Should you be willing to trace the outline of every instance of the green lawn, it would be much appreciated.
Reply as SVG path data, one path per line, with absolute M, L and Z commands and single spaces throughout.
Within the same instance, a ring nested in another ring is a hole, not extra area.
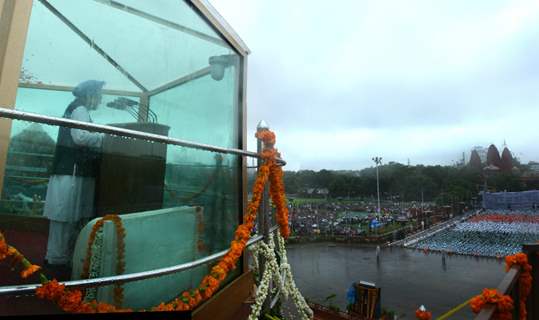
M 383 234 L 397 230 L 401 228 L 406 227 L 399 223 L 395 223 L 395 222 L 388 225 L 384 225 L 384 226 L 380 228 L 375 231 L 374 230 L 370 233 L 373 234 Z M 363 224 L 361 228 L 368 234 L 368 226 Z M 409 226 L 409 224 L 405 225 L 408 226 Z
M 291 203 L 300 205 L 307 204 L 318 204 L 322 203 L 327 202 L 327 200 L 323 198 L 293 198 L 293 202 L 292 200 L 291 202 L 289 198 L 289 202 Z
M 310 204 L 308 203 L 317 204 L 326 202 L 339 203 L 345 204 L 348 203 L 355 203 L 361 201 L 360 199 L 343 199 L 339 200 L 335 199 L 313 198 L 306 198 L 299 197 L 295 198 L 292 199 L 294 199 L 294 203 L 299 204 Z

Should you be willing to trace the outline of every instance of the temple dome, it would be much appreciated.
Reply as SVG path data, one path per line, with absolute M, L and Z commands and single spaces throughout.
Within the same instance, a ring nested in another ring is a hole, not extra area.
M 488 166 L 492 165 L 497 167 L 500 168 L 501 164 L 501 160 L 500 155 L 498 150 L 494 144 L 491 144 L 488 149 L 487 156 L 487 164 Z
M 513 167 L 513 158 L 511 154 L 511 153 L 507 147 L 505 147 L 502 152 L 501 159 L 500 169 L 505 172 L 510 172 Z
M 476 169 L 481 169 L 482 167 L 482 163 L 479 155 L 477 151 L 476 150 L 472 150 L 469 162 L 468 164 L 471 168 Z

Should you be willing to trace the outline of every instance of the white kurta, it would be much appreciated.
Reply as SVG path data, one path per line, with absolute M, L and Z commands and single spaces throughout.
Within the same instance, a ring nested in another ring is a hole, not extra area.
M 70 260 L 72 247 L 73 248 L 76 236 L 81 219 L 88 219 L 93 217 L 94 213 L 93 207 L 95 188 L 95 178 L 76 176 L 76 166 L 73 169 L 74 175 L 52 175 L 49 181 L 44 208 L 44 216 L 50 219 L 49 234 L 46 258 L 50 264 L 65 264 Z M 78 145 L 99 148 L 101 146 L 103 134 L 91 132 L 79 129 L 71 129 L 70 132 L 74 142 Z M 79 106 L 72 112 L 71 119 L 81 121 L 92 122 L 86 107 Z

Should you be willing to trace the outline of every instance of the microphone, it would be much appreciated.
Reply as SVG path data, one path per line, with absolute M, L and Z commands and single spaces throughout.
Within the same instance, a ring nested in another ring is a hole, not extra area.
M 130 107 L 138 105 L 138 102 L 124 97 L 120 97 L 106 104 L 106 106 L 112 108 L 120 110 L 125 110 Z
M 135 120 L 139 120 L 139 109 L 135 107 L 141 104 L 137 101 L 133 100 L 123 97 L 119 97 L 114 100 L 106 104 L 107 107 L 128 112 Z M 147 117 L 146 121 L 152 122 L 153 123 L 157 123 L 157 116 L 154 111 L 153 111 L 148 108 L 147 112 Z

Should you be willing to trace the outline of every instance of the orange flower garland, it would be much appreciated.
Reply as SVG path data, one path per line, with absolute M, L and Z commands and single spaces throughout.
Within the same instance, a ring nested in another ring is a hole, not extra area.
M 12 264 L 20 263 L 24 269 L 20 273 L 21 278 L 27 278 L 32 275 L 36 272 L 42 268 L 40 266 L 31 264 L 17 249 L 8 245 L 2 233 L 0 233 L 0 262 L 8 257 L 12 257 Z
M 36 295 L 40 298 L 50 300 L 56 303 L 66 312 L 88 313 L 103 312 L 122 312 L 133 311 L 130 309 L 119 309 L 111 305 L 94 301 L 87 303 L 82 301 L 82 292 L 79 290 L 69 290 L 55 280 L 49 281 L 44 274 L 40 274 L 40 278 L 43 285 L 36 289 Z M 21 273 L 21 277 L 28 277 L 41 269 L 39 266 L 31 264 L 18 250 L 7 244 L 3 235 L 0 231 L 0 261 L 12 256 L 14 261 L 22 264 L 25 268 Z
M 513 301 L 511 297 L 507 295 L 502 295 L 495 289 L 487 289 L 485 288 L 481 294 L 474 297 L 470 300 L 470 305 L 473 312 L 477 314 L 483 309 L 486 304 L 492 304 L 496 307 L 496 311 L 493 319 L 500 320 L 512 320 Z
M 21 276 L 22 278 L 26 278 L 30 276 L 42 268 L 40 266 L 31 264 L 25 269 L 21 272 Z
M 280 226 L 282 234 L 287 236 L 289 235 L 288 224 L 288 210 L 286 205 L 282 180 L 282 171 L 277 165 L 275 159 L 278 154 L 273 147 L 275 143 L 275 134 L 269 130 L 264 130 L 256 133 L 255 136 L 264 142 L 265 147 L 262 153 L 265 162 L 260 168 L 253 187 L 253 195 L 247 207 L 247 211 L 243 218 L 244 223 L 238 226 L 236 230 L 229 250 L 211 270 L 209 275 L 205 276 L 197 289 L 183 292 L 180 297 L 168 304 L 162 303 L 153 309 L 156 311 L 179 310 L 191 310 L 204 300 L 209 299 L 218 288 L 220 284 L 226 277 L 229 271 L 234 269 L 239 258 L 242 254 L 250 237 L 251 230 L 253 229 L 259 206 L 262 199 L 265 184 L 270 178 L 270 193 L 277 208 L 277 220 Z
M 66 312 L 75 313 L 93 313 L 116 312 L 131 312 L 133 309 L 121 309 L 109 304 L 96 302 L 95 300 L 90 302 L 84 302 L 82 299 L 82 292 L 79 290 L 67 290 L 64 285 L 59 283 L 55 279 L 51 281 L 48 281 L 36 289 L 36 296 L 40 298 L 49 300 L 57 304 L 60 308 Z
M 276 141 L 275 134 L 269 130 L 263 130 L 258 132 L 254 135 L 264 142 L 263 158 L 270 162 L 270 189 L 269 191 L 271 199 L 276 208 L 276 219 L 279 226 L 281 234 L 286 240 L 290 234 L 288 222 L 288 208 L 286 204 L 286 200 L 283 179 L 283 172 L 281 166 L 277 165 L 274 158 L 281 156 L 274 147 Z
M 270 186 L 269 191 L 272 201 L 275 205 L 276 209 L 276 219 L 278 224 L 280 228 L 281 235 L 286 239 L 290 234 L 288 222 L 288 208 L 286 204 L 286 199 L 284 190 L 283 177 L 283 172 L 281 167 L 275 164 L 270 167 Z
M 269 130 L 265 129 L 256 132 L 255 135 L 256 138 L 263 141 L 267 150 L 269 150 L 274 149 L 274 145 L 276 141 L 276 137 L 274 133 Z
M 520 300 L 519 311 L 520 319 L 525 320 L 527 316 L 526 305 L 526 301 L 531 291 L 532 283 L 531 271 L 532 269 L 531 265 L 528 262 L 528 258 L 526 254 L 522 253 L 517 253 L 517 254 L 505 257 L 506 267 L 506 273 L 514 265 L 519 265 L 521 269 L 519 279 L 519 302 Z
M 266 182 L 270 179 L 270 195 L 277 209 L 277 219 L 283 236 L 287 237 L 290 232 L 288 226 L 288 210 L 284 193 L 284 185 L 282 181 L 282 169 L 277 165 L 275 158 L 280 155 L 273 147 L 275 140 L 275 134 L 267 129 L 256 134 L 257 138 L 263 140 L 265 147 L 261 155 L 266 160 L 260 168 L 253 189 L 253 195 L 247 207 L 247 211 L 243 218 L 244 223 L 237 227 L 229 250 L 202 280 L 198 288 L 184 292 L 170 303 L 162 303 L 151 310 L 156 311 L 191 310 L 203 301 L 211 297 L 228 274 L 229 271 L 234 269 L 246 246 L 255 223 L 257 212 L 261 202 Z M 36 289 L 36 295 L 40 298 L 49 300 L 54 302 L 67 312 L 79 313 L 112 312 L 128 312 L 132 309 L 122 309 L 109 304 L 93 301 L 84 303 L 82 292 L 78 290 L 69 290 L 55 280 L 50 281 L 41 273 L 42 285 Z M 87 251 L 82 273 L 83 277 L 88 277 L 91 254 L 91 247 L 98 231 L 108 219 L 114 222 L 118 236 L 118 259 L 117 270 L 118 274 L 124 273 L 124 243 L 125 231 L 121 223 L 121 218 L 116 215 L 107 215 L 96 222 L 89 236 Z M 25 273 L 20 276 L 27 276 L 39 270 L 39 266 L 30 264 L 15 248 L 8 246 L 0 232 L 0 261 L 12 255 L 25 264 Z M 121 290 L 115 290 L 115 304 L 120 305 L 122 294 Z
M 106 215 L 95 223 L 90 233 L 87 245 L 86 256 L 84 261 L 83 268 L 81 275 L 81 278 L 86 279 L 89 277 L 89 271 L 92 252 L 92 246 L 95 240 L 97 233 L 103 226 L 105 221 L 111 221 L 114 223 L 117 236 L 117 253 L 116 274 L 119 275 L 124 273 L 125 269 L 125 230 L 122 224 L 121 218 L 117 215 Z M 121 307 L 123 300 L 123 287 L 119 284 L 114 285 L 114 294 L 113 299 L 115 307 Z
M 191 310 L 203 301 L 211 297 L 218 288 L 220 284 L 226 277 L 229 271 L 235 268 L 237 261 L 242 254 L 254 225 L 258 209 L 261 202 L 265 184 L 270 174 L 270 169 L 271 161 L 266 161 L 260 168 L 255 182 L 253 188 L 253 195 L 250 202 L 247 207 L 247 211 L 243 218 L 244 223 L 238 226 L 236 230 L 229 250 L 211 270 L 209 275 L 206 275 L 202 280 L 198 288 L 193 290 L 184 292 L 170 303 L 167 304 L 163 303 L 152 309 L 154 311 Z
M 8 257 L 8 253 L 9 249 L 4 237 L 3 234 L 0 233 L 0 261 L 1 261 Z
M 415 313 L 417 319 L 420 320 L 431 320 L 432 318 L 432 313 L 428 311 L 419 309 L 417 309 Z
M 532 281 L 531 272 L 532 268 L 528 261 L 527 255 L 523 253 L 516 253 L 518 254 L 508 256 L 505 258 L 506 264 L 506 273 L 513 265 L 520 265 L 519 288 L 519 309 L 520 319 L 523 320 L 527 318 L 526 301 L 531 291 Z M 484 289 L 481 295 L 476 296 L 469 301 L 473 312 L 477 313 L 488 303 L 496 305 L 495 319 L 499 319 L 503 320 L 508 319 L 512 319 L 513 301 L 509 296 L 500 294 L 494 289 Z

